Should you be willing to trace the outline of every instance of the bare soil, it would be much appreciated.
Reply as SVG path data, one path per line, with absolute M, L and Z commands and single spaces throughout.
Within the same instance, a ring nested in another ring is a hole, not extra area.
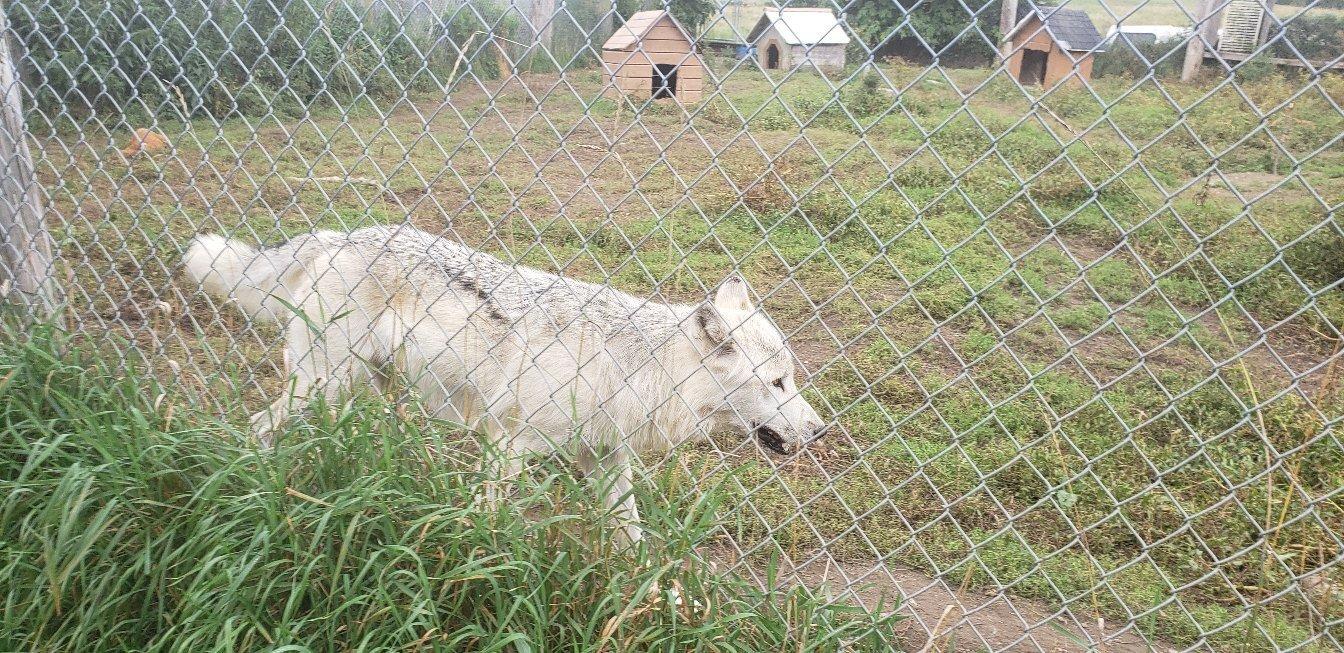
M 911 568 L 880 562 L 838 561 L 822 552 L 801 564 L 781 560 L 778 577 L 824 593 L 834 600 L 848 602 L 873 610 L 899 602 L 896 611 L 906 617 L 899 627 L 897 635 L 907 651 L 942 652 L 973 650 L 1055 652 L 1094 650 L 1121 653 L 1175 650 L 1163 642 L 1150 642 L 1131 628 L 1116 628 L 1102 621 L 1075 615 L 1069 608 L 1053 609 L 1043 601 L 1019 597 L 995 588 L 970 589 Z M 734 551 L 721 549 L 711 553 L 721 564 L 736 565 Z M 761 584 L 763 570 L 742 564 L 742 573 Z

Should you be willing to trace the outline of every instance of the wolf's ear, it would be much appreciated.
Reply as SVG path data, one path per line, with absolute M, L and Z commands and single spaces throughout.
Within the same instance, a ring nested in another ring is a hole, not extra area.
M 697 308 L 693 316 L 693 321 L 711 349 L 718 348 L 723 352 L 731 351 L 730 332 L 728 325 L 714 304 L 704 303 Z
M 725 280 L 717 290 L 714 300 L 714 305 L 722 311 L 736 310 L 741 311 L 750 311 L 752 307 L 746 283 L 740 276 L 734 275 Z

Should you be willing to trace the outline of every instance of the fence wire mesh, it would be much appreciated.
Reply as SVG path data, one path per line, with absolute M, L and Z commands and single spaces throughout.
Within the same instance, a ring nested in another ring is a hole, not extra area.
M 282 353 L 287 335 L 215 300 L 179 274 L 187 243 L 203 231 L 270 245 L 315 231 L 406 224 L 516 263 L 622 290 L 645 302 L 702 302 L 735 273 L 782 330 L 798 362 L 798 388 L 828 426 L 825 437 L 780 463 L 740 435 L 718 434 L 671 457 L 644 457 L 639 476 L 670 463 L 684 479 L 726 478 L 735 500 L 707 553 L 732 572 L 763 579 L 767 569 L 844 601 L 902 598 L 904 644 L 926 650 L 1337 650 L 1344 607 L 1344 449 L 1340 442 L 1344 253 L 1344 120 L 1338 4 L 1146 0 L 1066 0 L 1059 8 L 972 0 L 861 0 L 803 6 L 674 0 L 668 5 L 605 1 L 301 0 L 8 0 L 3 25 L 16 75 L 0 97 L 17 97 L 25 111 L 3 136 L 30 150 L 36 182 L 3 195 L 4 216 L 39 209 L 54 251 L 47 269 L 70 327 L 192 393 L 204 406 L 240 421 L 284 394 L 295 364 Z M 1219 51 L 1218 23 L 1232 4 L 1262 32 L 1247 51 Z M 9 182 L 24 179 L 22 147 L 1 149 Z M 38 247 L 11 227 L 4 241 L 17 253 Z M 1188 49 L 1203 65 L 1189 82 L 1178 79 Z M 383 284 L 373 261 L 351 273 Z M 5 256 L 10 276 L 30 256 Z

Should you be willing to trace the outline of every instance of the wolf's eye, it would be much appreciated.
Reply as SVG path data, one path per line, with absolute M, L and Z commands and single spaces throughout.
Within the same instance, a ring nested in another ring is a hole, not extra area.
M 784 377 L 781 377 L 770 384 L 781 390 L 785 389 L 784 388 Z

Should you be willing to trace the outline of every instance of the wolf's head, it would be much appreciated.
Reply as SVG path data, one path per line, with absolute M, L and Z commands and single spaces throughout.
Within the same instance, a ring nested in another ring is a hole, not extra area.
M 796 384 L 794 359 L 780 331 L 766 315 L 751 302 L 745 282 L 733 276 L 720 287 L 712 300 L 698 307 L 692 317 L 693 328 L 704 345 L 705 357 L 704 364 L 716 383 L 714 415 L 758 437 L 762 444 L 779 454 L 793 453 L 821 435 L 825 425 L 814 409 L 802 396 Z

